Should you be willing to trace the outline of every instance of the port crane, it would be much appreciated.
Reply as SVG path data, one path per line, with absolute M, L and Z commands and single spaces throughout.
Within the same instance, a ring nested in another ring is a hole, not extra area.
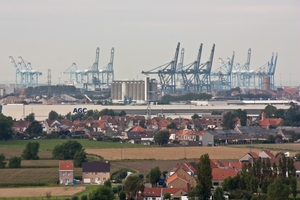
M 176 93 L 176 74 L 177 70 L 176 70 L 179 52 L 180 47 L 180 43 L 178 42 L 173 60 L 172 61 L 167 63 L 148 71 L 142 71 L 142 74 L 148 75 L 153 74 L 157 74 L 159 78 L 162 92 L 171 93 Z

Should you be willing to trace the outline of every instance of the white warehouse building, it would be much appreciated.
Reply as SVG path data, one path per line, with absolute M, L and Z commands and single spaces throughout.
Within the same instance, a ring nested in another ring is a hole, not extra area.
M 111 94 L 112 102 L 115 103 L 122 103 L 127 104 L 133 102 L 131 103 L 143 104 L 149 102 L 153 102 L 158 100 L 157 93 L 157 82 L 155 79 L 151 79 L 148 77 L 146 77 L 145 80 L 125 80 L 113 81 L 111 84 Z

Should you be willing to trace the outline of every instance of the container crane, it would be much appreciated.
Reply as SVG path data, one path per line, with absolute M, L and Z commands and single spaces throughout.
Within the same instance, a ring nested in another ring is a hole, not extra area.
M 193 89 L 193 92 L 197 92 L 199 91 L 200 79 L 200 67 L 199 69 L 201 57 L 202 52 L 202 48 L 203 44 L 201 43 L 199 48 L 198 53 L 196 60 L 196 61 L 183 67 L 183 70 L 181 71 L 183 82 L 184 80 L 184 86 L 185 92 L 190 92 L 190 89 Z
M 84 87 L 87 91 L 89 85 L 93 85 L 95 89 L 98 85 L 98 88 L 100 88 L 100 81 L 99 76 L 100 74 L 98 66 L 99 64 L 99 60 L 100 48 L 98 47 L 97 46 L 96 53 L 95 61 L 91 67 L 87 69 L 82 73 L 86 78 L 84 85 Z
M 102 76 L 101 81 L 101 85 L 106 85 L 108 88 L 114 80 L 114 70 L 113 66 L 114 62 L 114 48 L 111 49 L 110 61 L 107 65 L 103 70 L 100 70 L 101 78 Z
M 161 90 L 167 93 L 176 93 L 176 74 L 177 70 L 176 70 L 179 52 L 180 47 L 180 43 L 178 42 L 174 57 L 172 61 L 148 71 L 142 71 L 142 74 L 148 75 L 152 74 L 156 74 L 158 75 L 160 80 Z
M 222 65 L 217 69 L 212 72 L 211 75 L 212 76 L 217 78 L 216 83 L 217 81 L 217 91 L 228 90 L 230 90 L 232 87 L 232 82 L 231 78 L 233 65 L 234 61 L 235 53 L 233 50 L 233 54 L 231 59 L 229 58 L 227 58 L 227 62 L 225 63 L 222 58 L 219 58 L 219 60 Z

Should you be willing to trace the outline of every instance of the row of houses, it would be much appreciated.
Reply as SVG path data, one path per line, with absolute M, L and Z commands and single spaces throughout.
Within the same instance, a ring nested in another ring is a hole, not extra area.
M 196 172 L 197 166 L 197 162 L 177 163 L 168 173 L 166 179 L 166 188 L 161 188 L 157 187 L 153 188 L 149 187 L 144 189 L 143 196 L 143 200 L 163 200 L 163 194 L 167 192 L 171 194 L 172 198 L 177 199 L 182 199 L 187 200 L 187 194 L 189 190 L 195 187 L 197 183 L 196 179 L 197 177 Z M 212 169 L 212 184 L 214 188 L 222 186 L 224 180 L 229 177 L 233 177 L 237 176 L 242 169 L 243 164 L 248 163 L 252 163 L 258 160 L 270 159 L 270 162 L 279 165 L 279 160 L 282 156 L 280 155 L 276 157 L 269 151 L 267 150 L 263 150 L 257 153 L 253 152 L 249 152 L 243 156 L 239 160 L 229 161 L 224 161 L 212 159 L 210 161 L 210 165 Z M 294 163 L 296 170 L 296 178 L 300 180 L 300 162 L 296 162 Z
M 123 140 L 127 140 L 133 143 L 138 143 L 149 144 L 153 143 L 154 136 L 159 130 L 168 129 L 170 134 L 169 142 L 178 142 L 184 145 L 214 145 L 214 142 L 221 143 L 226 143 L 230 144 L 235 143 L 249 143 L 254 140 L 267 140 L 270 135 L 281 135 L 283 140 L 290 140 L 294 134 L 300 134 L 300 128 L 286 127 L 278 127 L 275 129 L 263 128 L 260 126 L 241 126 L 237 125 L 234 130 L 221 130 L 222 116 L 220 115 L 205 115 L 200 119 L 173 119 L 155 118 L 147 120 L 142 116 L 126 116 L 120 117 L 102 116 L 97 120 L 71 121 L 66 119 L 60 120 L 45 120 L 40 122 L 43 128 L 43 131 L 49 135 L 54 132 L 67 133 L 74 138 L 88 138 L 96 140 L 97 138 L 107 136 L 114 137 L 118 137 Z M 31 122 L 19 121 L 13 122 L 13 131 L 20 133 L 25 133 Z M 272 122 L 275 119 L 264 118 L 260 121 L 264 124 Z M 172 124 L 173 128 L 171 129 L 167 128 Z

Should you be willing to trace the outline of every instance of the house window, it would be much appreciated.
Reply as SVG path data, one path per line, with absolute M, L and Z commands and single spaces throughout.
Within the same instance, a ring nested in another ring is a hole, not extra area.
M 219 182 L 213 182 L 213 186 L 219 186 Z
M 68 172 L 68 176 L 70 176 L 70 174 L 72 173 Z
M 62 176 L 66 175 L 64 174 L 66 173 L 62 172 Z
M 103 181 L 106 181 L 106 178 L 103 178 Z
M 97 175 L 97 172 L 94 173 Z

